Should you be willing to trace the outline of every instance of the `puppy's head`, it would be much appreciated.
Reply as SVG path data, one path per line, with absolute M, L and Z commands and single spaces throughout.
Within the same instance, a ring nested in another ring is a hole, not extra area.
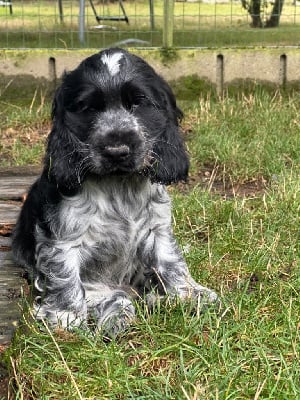
M 85 59 L 75 70 L 64 75 L 61 86 L 57 90 L 53 104 L 53 128 L 49 136 L 46 157 L 46 165 L 48 175 L 58 186 L 62 190 L 75 190 L 90 173 L 100 176 L 111 174 L 130 174 L 137 173 L 149 176 L 151 180 L 165 184 L 187 179 L 188 160 L 178 126 L 178 120 L 181 116 L 181 111 L 177 108 L 175 98 L 168 84 L 142 59 L 122 49 L 108 49 Z

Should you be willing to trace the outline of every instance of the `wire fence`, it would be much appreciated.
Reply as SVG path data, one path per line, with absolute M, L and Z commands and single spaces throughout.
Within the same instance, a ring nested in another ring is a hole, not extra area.
M 0 0 L 0 48 L 62 48 L 73 49 L 85 47 L 100 48 L 116 45 L 127 45 L 133 47 L 168 47 L 173 46 L 182 48 L 191 47 L 235 47 L 268 46 L 300 46 L 300 3 L 296 0 L 275 0 L 275 3 L 262 0 L 189 0 L 184 1 L 158 0 L 62 0 Z M 280 18 L 278 26 L 272 27 L 267 23 L 274 15 Z M 279 11 L 274 9 L 274 4 L 279 4 Z

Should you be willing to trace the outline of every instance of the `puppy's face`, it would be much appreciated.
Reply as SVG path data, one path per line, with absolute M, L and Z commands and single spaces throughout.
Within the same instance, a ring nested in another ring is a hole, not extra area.
M 132 173 L 136 172 L 148 175 L 154 180 L 158 169 L 164 170 L 169 174 L 173 173 L 167 164 L 168 153 L 172 154 L 175 159 L 181 151 L 185 153 L 178 135 L 178 119 L 180 113 L 170 88 L 145 61 L 123 50 L 117 49 L 110 49 L 91 56 L 82 62 L 77 69 L 64 75 L 61 87 L 57 91 L 53 107 L 53 117 L 54 127 L 50 136 L 48 146 L 48 157 L 51 157 L 51 166 L 55 157 L 55 148 L 54 139 L 65 137 L 66 144 L 60 143 L 71 153 L 69 162 L 77 172 L 77 181 L 81 182 L 88 173 L 100 175 Z M 174 181 L 175 177 L 166 180 Z M 176 170 L 180 170 L 179 164 Z M 167 146 L 169 150 L 164 150 Z

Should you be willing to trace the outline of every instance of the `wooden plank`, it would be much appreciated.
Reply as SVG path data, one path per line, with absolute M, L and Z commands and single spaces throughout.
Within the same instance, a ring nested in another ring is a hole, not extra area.
M 0 282 L 0 286 L 4 284 L 4 282 L 13 281 L 16 281 L 16 278 L 22 278 L 24 271 L 21 267 L 19 267 L 14 264 L 4 265 L 4 267 L 1 261 L 0 268 L 0 279 L 2 279 L 2 282 Z
M 0 236 L 0 262 L 2 258 L 5 257 L 6 251 L 7 253 L 10 249 L 11 251 L 11 237 L 6 237 Z
M 36 176 L 40 174 L 42 170 L 41 166 L 30 165 L 28 166 L 22 166 L 4 167 L 0 167 L 0 179 L 3 177 L 10 177 L 14 176 L 18 177 L 25 176 Z
M 9 202 L 0 201 L 0 227 L 15 225 L 16 220 L 21 208 L 21 204 L 13 203 L 15 204 L 7 203 Z
M 14 260 L 13 262 L 11 251 L 2 251 L 0 261 L 0 344 L 7 343 L 11 340 L 19 321 L 21 317 L 21 311 L 20 302 L 22 298 L 23 289 L 23 288 L 27 288 L 27 282 L 23 277 L 24 273 L 23 269 L 15 265 Z M 5 243 L 10 244 L 9 239 Z
M 23 278 L 24 270 L 16 265 L 13 260 L 11 251 L 0 251 L 0 345 L 6 344 L 10 342 L 14 334 L 21 316 L 21 303 L 23 291 L 27 292 L 27 281 Z M 11 247 L 11 237 L 0 237 L 0 247 L 7 249 Z
M 35 174 L 34 176 L 10 176 L 0 177 L 0 200 L 22 200 L 27 191 L 37 178 Z
M 41 166 L 21 166 L 17 167 L 0 167 L 0 200 L 21 200 L 30 187 L 40 174 L 42 169 Z
M 0 305 L 0 313 L 4 312 L 5 317 L 4 320 L 1 316 L 0 327 L 0 344 L 4 344 L 10 342 L 14 334 L 21 316 L 20 308 L 17 304 L 11 305 L 8 307 L 12 310 L 10 315 L 9 316 L 9 311 L 6 315 L 7 305 L 6 303 L 4 310 Z
M 21 200 L 24 194 L 35 180 L 40 171 L 35 168 L 30 167 L 28 168 L 0 168 L 0 345 L 10 342 L 21 317 L 21 304 L 23 292 L 28 293 L 28 285 L 26 279 L 24 279 L 24 271 L 21 267 L 16 266 L 12 258 L 11 247 L 11 239 L 10 235 L 21 208 L 22 203 L 12 200 Z
M 0 288 L 2 286 L 1 285 L 5 285 L 7 281 L 14 281 L 19 282 L 19 279 L 15 279 L 18 278 L 22 278 L 24 274 L 24 269 L 15 264 L 15 263 L 12 256 L 12 252 L 11 251 L 8 251 L 4 252 L 0 252 Z

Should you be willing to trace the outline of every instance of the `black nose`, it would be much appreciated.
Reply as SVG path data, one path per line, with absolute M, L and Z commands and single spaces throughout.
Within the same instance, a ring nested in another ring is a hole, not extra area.
M 130 150 L 129 146 L 125 145 L 119 145 L 109 146 L 109 145 L 104 147 L 103 154 L 108 157 L 110 157 L 115 159 L 122 158 L 126 158 L 128 155 L 129 157 Z

